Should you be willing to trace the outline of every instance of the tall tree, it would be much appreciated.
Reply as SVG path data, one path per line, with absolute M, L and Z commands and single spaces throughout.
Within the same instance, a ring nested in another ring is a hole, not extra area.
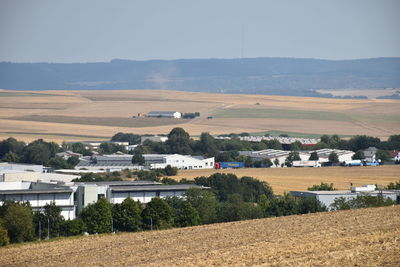
M 190 154 L 192 153 L 192 149 L 190 145 L 190 137 L 189 135 L 184 129 L 180 128 L 175 128 L 171 130 L 171 131 L 168 135 L 168 139 L 165 144 L 169 147 L 169 153 L 186 154 Z
M 34 239 L 33 215 L 31 207 L 25 203 L 21 204 L 16 202 L 9 201 L 5 201 L 0 208 L 0 217 L 2 221 L 4 227 L 7 230 L 9 238 L 12 243 L 20 243 L 26 241 L 30 241 Z
M 89 233 L 106 233 L 111 232 L 112 228 L 112 215 L 111 206 L 109 202 L 104 198 L 100 198 L 96 203 L 90 204 L 81 211 L 80 216 L 86 225 Z
M 172 209 L 166 201 L 157 197 L 152 199 L 149 203 L 147 203 L 141 214 L 142 215 L 143 225 L 145 229 L 165 229 L 173 227 L 173 213 Z
M 119 231 L 123 231 L 130 232 L 139 231 L 142 227 L 142 220 L 141 216 L 142 208 L 141 204 L 135 201 L 128 197 L 120 204 L 115 204 L 112 208 L 112 213 L 114 224 L 114 228 Z

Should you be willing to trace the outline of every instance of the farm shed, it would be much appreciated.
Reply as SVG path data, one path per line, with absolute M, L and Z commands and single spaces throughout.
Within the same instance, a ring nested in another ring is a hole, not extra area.
M 158 117 L 175 118 L 181 118 L 182 116 L 181 112 L 175 111 L 152 111 L 147 114 L 147 117 Z

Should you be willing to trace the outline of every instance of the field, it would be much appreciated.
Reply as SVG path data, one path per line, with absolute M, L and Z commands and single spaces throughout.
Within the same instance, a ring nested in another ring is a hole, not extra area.
M 102 235 L 77 238 L 70 238 L 57 241 L 16 245 L 0 249 L 0 266 L 169 266 L 323 266 L 400 266 L 400 206 L 391 207 L 364 209 L 263 219 L 168 230 L 137 233 L 127 233 L 112 235 Z
M 339 90 L 335 89 L 331 90 L 316 90 L 320 93 L 329 93 L 333 95 L 334 96 L 342 96 L 340 97 L 347 96 L 365 96 L 369 98 L 370 99 L 374 99 L 381 96 L 389 96 L 394 94 L 398 92 L 400 90 L 397 88 L 393 88 L 389 89 L 387 88 L 385 89 L 343 89 Z
M 198 135 L 202 132 L 217 134 L 248 132 L 255 133 L 269 132 L 274 133 L 289 133 L 293 136 L 300 136 L 328 134 L 337 134 L 345 136 L 364 134 L 384 138 L 400 132 L 400 100 L 358 100 L 256 95 L 240 95 L 151 90 L 97 91 L 16 91 L 0 90 L 0 139 L 13 136 L 26 141 L 42 138 L 58 142 L 68 141 L 108 139 L 117 132 L 128 132 L 140 134 L 165 134 L 175 127 L 182 127 L 192 135 Z M 144 114 L 158 110 L 175 110 L 183 112 L 200 112 L 202 117 L 191 120 L 132 118 L 140 113 Z M 206 118 L 214 115 L 213 119 Z
M 274 193 L 278 194 L 282 194 L 286 191 L 305 190 L 309 187 L 315 184 L 319 184 L 322 182 L 329 183 L 333 183 L 335 188 L 344 190 L 349 189 L 351 181 L 355 187 L 367 184 L 376 184 L 385 186 L 391 182 L 400 181 L 400 165 L 392 165 L 390 166 L 383 166 L 375 167 L 371 166 L 365 167 L 334 167 L 312 168 L 258 168 L 236 169 L 229 169 L 217 170 L 213 169 L 201 170 L 180 170 L 177 176 L 173 178 L 178 180 L 184 178 L 192 179 L 199 176 L 208 176 L 214 173 L 235 173 L 238 177 L 247 176 L 254 177 L 267 182 L 272 186 Z

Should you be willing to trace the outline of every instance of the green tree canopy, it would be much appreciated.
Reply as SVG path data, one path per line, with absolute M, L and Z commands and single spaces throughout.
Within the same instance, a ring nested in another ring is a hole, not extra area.
M 0 218 L 4 227 L 8 231 L 9 240 L 13 243 L 20 243 L 26 241 L 31 241 L 34 237 L 33 216 L 32 210 L 28 203 L 24 203 L 20 204 L 20 203 L 9 201 L 5 201 L 0 208 Z
M 333 187 L 333 183 L 330 184 L 322 182 L 321 183 L 320 185 L 314 185 L 308 188 L 309 191 L 332 191 L 337 190 Z
M 358 150 L 352 157 L 353 160 L 361 160 L 365 159 L 365 156 L 363 151 L 362 150 Z
M 188 202 L 196 209 L 199 214 L 201 223 L 204 224 L 208 224 L 216 222 L 217 218 L 217 210 L 218 202 L 214 194 L 211 192 L 204 190 L 194 188 L 186 191 L 185 196 Z
M 328 157 L 329 162 L 334 163 L 338 163 L 339 161 L 338 155 L 334 152 L 331 152 Z
M 84 208 L 79 215 L 80 217 L 86 225 L 89 233 L 106 233 L 111 232 L 112 228 L 112 215 L 111 206 L 109 202 L 104 198 L 100 198 L 96 203 L 90 204 Z
M 200 218 L 199 214 L 195 208 L 187 201 L 181 198 L 175 197 L 170 197 L 166 199 L 167 203 L 172 207 L 174 216 L 174 223 L 176 227 L 183 227 L 199 225 L 200 223 Z
M 319 157 L 317 152 L 315 151 L 311 153 L 309 159 L 310 160 L 314 160 L 312 161 L 319 160 Z
M 142 207 L 140 203 L 136 202 L 129 197 L 128 196 L 121 204 L 117 204 L 113 205 L 112 209 L 112 213 L 114 225 L 114 229 L 120 231 L 133 232 L 141 230 L 142 226 L 142 219 L 141 217 Z
M 168 140 L 165 142 L 168 147 L 169 153 L 174 153 L 187 155 L 192 153 L 192 149 L 190 145 L 190 143 L 191 143 L 189 134 L 183 129 L 181 128 L 175 128 L 171 130 L 171 131 L 168 135 Z
M 170 228 L 174 225 L 173 218 L 173 213 L 172 209 L 165 200 L 157 197 L 152 199 L 149 203 L 147 203 L 141 214 L 143 222 L 143 227 L 146 229 L 165 229 Z

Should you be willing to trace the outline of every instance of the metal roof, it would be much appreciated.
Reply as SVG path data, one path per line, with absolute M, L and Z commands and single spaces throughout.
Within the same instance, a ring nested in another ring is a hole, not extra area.
M 71 189 L 60 189 L 54 188 L 56 189 L 31 189 L 13 190 L 0 190 L 0 195 L 23 194 L 37 194 L 56 193 L 71 193 L 74 191 Z
M 146 186 L 142 186 L 122 187 L 115 187 L 111 188 L 111 191 L 116 192 L 138 191 L 174 191 L 187 190 L 192 188 L 205 189 L 209 189 L 209 187 L 202 186 L 191 184 L 180 184 L 176 185 L 162 185 Z

